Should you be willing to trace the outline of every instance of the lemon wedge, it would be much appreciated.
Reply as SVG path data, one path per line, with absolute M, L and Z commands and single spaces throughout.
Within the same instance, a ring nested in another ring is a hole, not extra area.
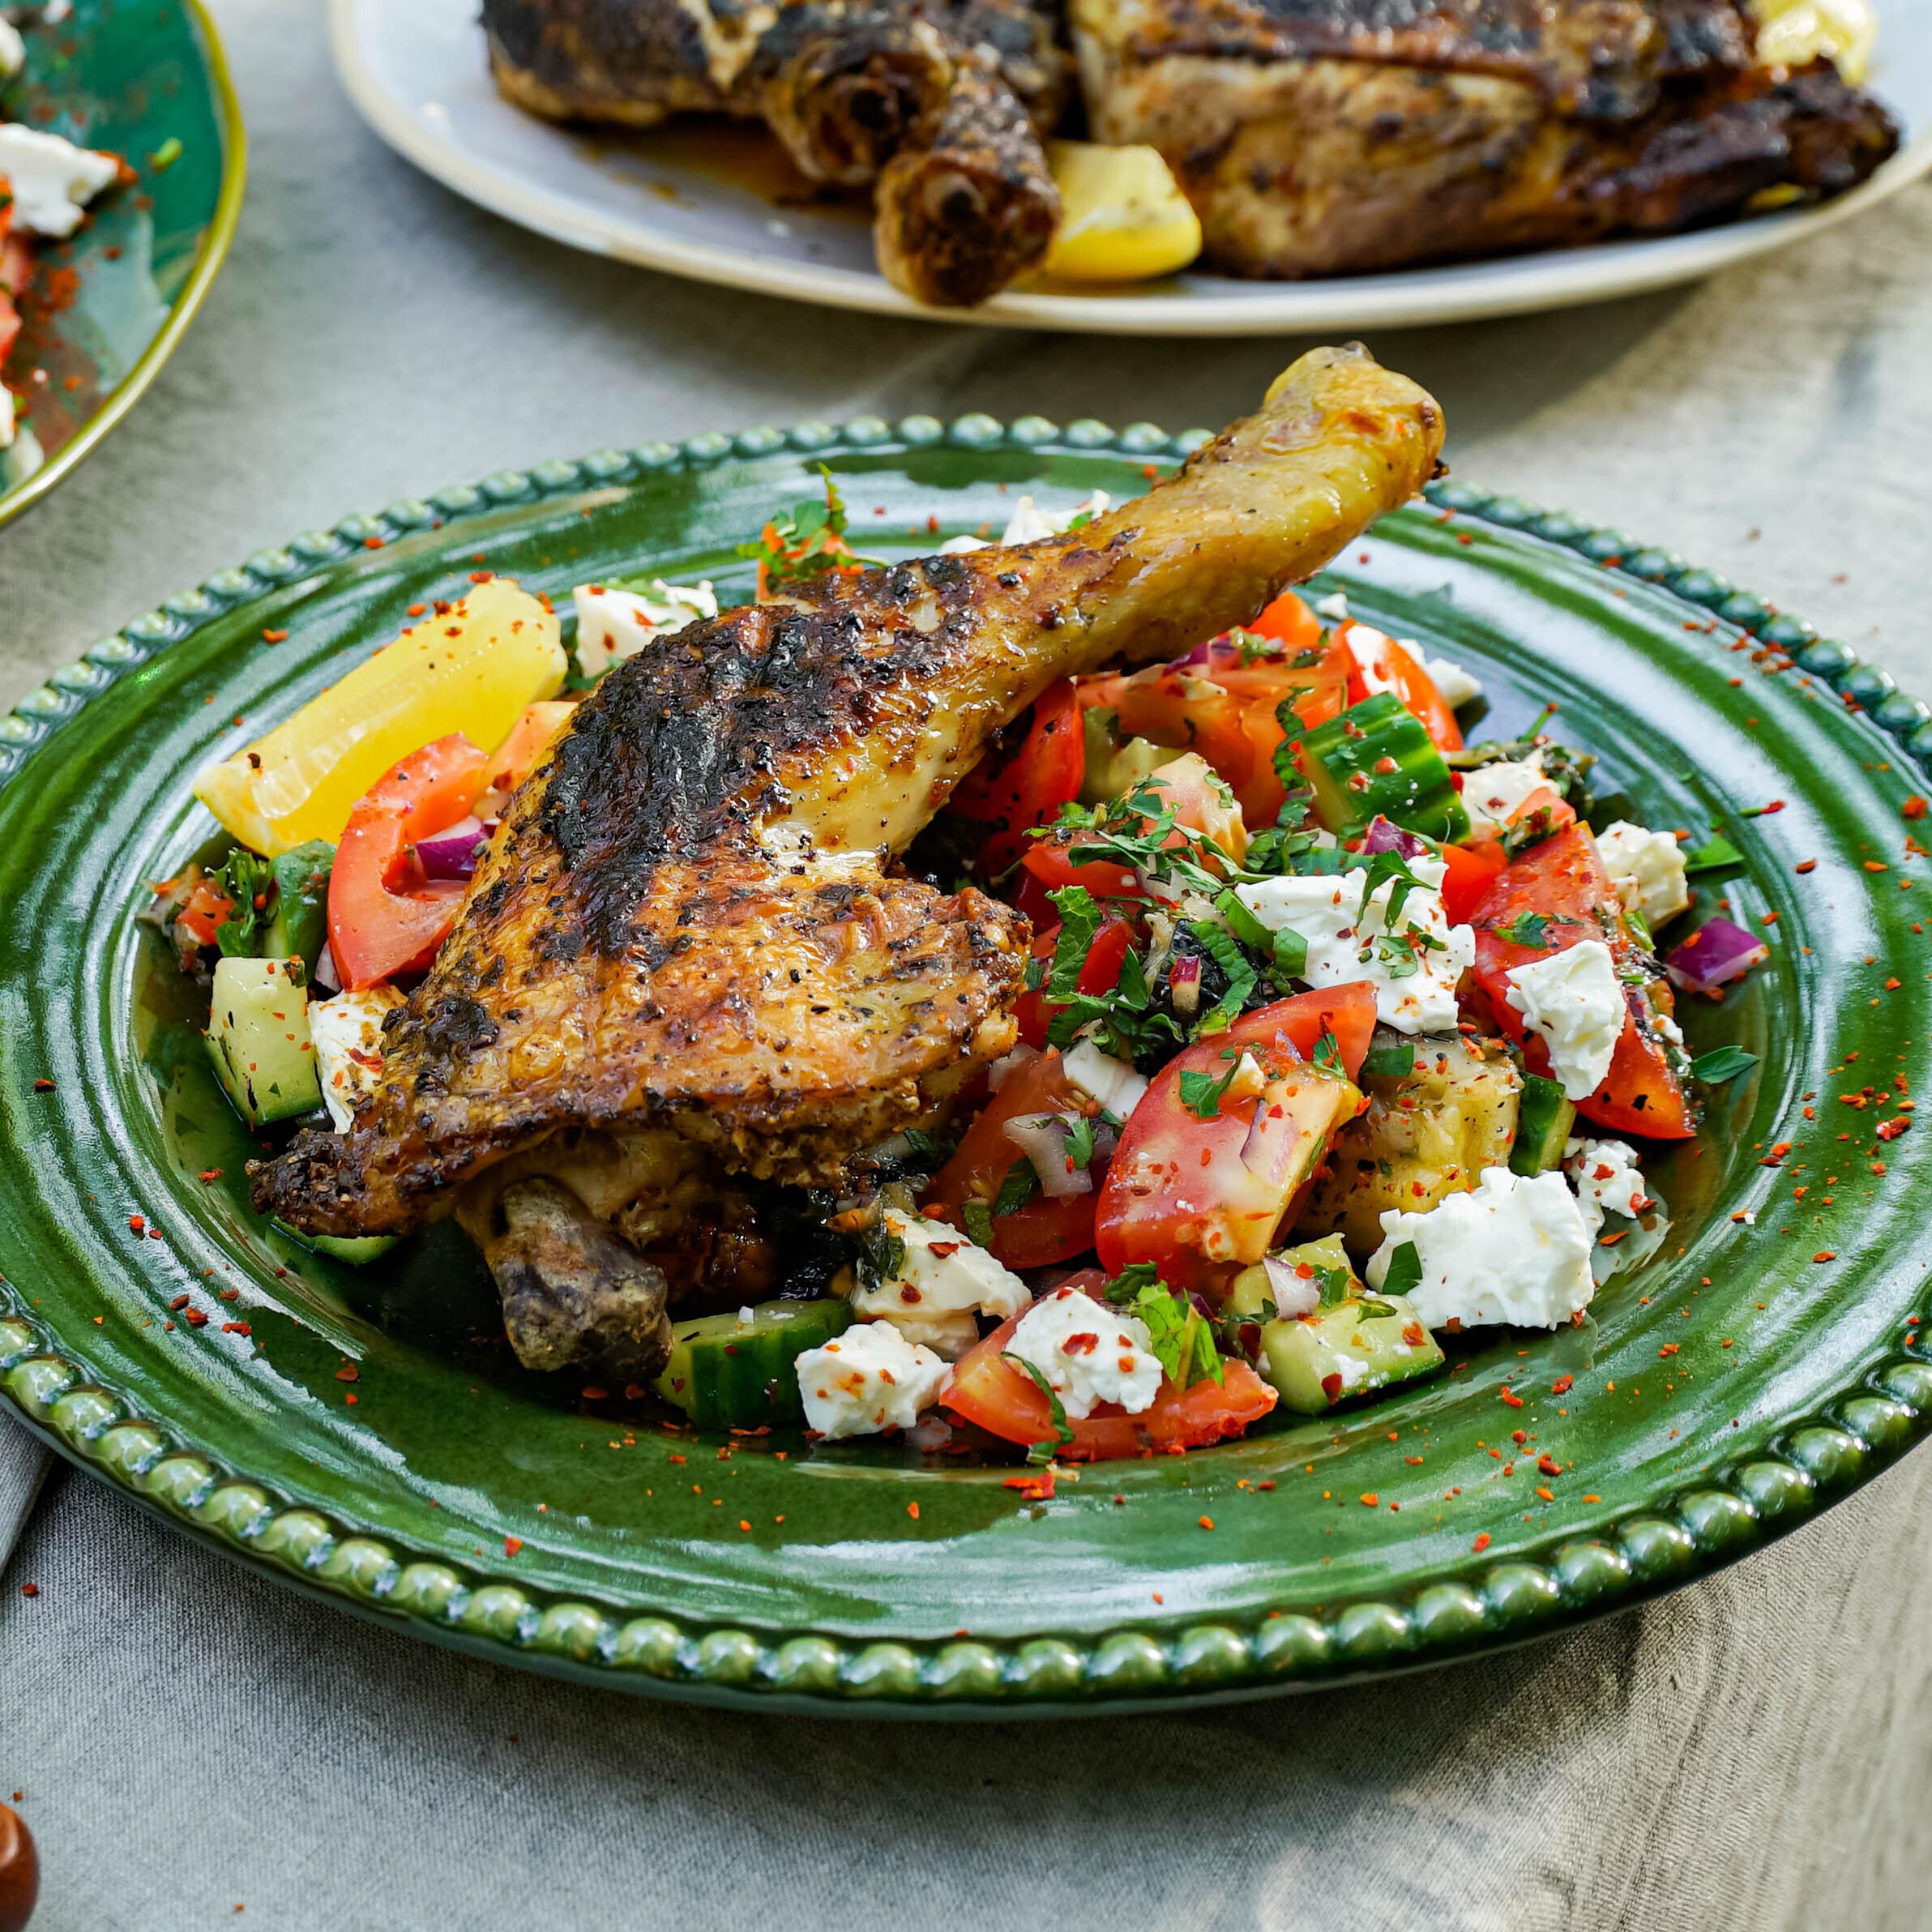
M 1159 151 L 1150 146 L 1109 147 L 1076 141 L 1057 140 L 1048 143 L 1048 161 L 1062 203 L 1062 222 L 1043 266 L 1045 274 L 1072 280 L 1115 282 L 1143 280 L 1175 272 L 1197 259 L 1203 244 L 1200 221 Z
M 309 840 L 339 840 L 352 808 L 390 765 L 439 737 L 459 731 L 487 753 L 504 743 L 532 703 L 555 696 L 568 669 L 557 619 L 541 601 L 508 579 L 494 578 L 476 585 L 446 609 L 411 626 L 241 754 L 203 768 L 194 780 L 194 792 L 237 840 L 270 857 Z
M 1870 0 L 1751 0 L 1750 11 L 1758 23 L 1756 51 L 1759 61 L 1767 65 L 1798 66 L 1820 56 L 1830 58 L 1847 82 L 1856 84 L 1864 79 L 1879 32 L 1876 11 Z

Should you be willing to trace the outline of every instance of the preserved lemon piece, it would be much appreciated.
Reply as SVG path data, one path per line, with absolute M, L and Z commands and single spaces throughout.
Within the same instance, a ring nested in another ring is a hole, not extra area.
M 353 807 L 392 763 L 439 737 L 459 732 L 486 752 L 502 745 L 532 703 L 553 697 L 562 686 L 567 666 L 556 616 L 510 579 L 492 579 L 475 586 L 446 612 L 417 622 L 245 751 L 201 771 L 194 792 L 238 842 L 271 857 L 309 840 L 339 840 Z
M 1759 24 L 1755 49 L 1759 60 L 1767 65 L 1797 66 L 1821 56 L 1832 60 L 1845 81 L 1856 84 L 1864 79 L 1878 36 L 1878 13 L 1870 0 L 1750 0 L 1750 12 Z
M 1057 139 L 1048 143 L 1049 164 L 1063 204 L 1061 224 L 1043 266 L 1047 275 L 1087 281 L 1129 281 L 1150 279 L 1177 271 L 1197 259 L 1203 244 L 1200 221 L 1159 152 L 1150 146 L 1110 147 Z

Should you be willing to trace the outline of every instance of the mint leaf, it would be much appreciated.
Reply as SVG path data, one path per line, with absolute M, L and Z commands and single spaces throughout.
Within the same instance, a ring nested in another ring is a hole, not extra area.
M 1685 870 L 1689 874 L 1744 863 L 1743 856 L 1729 840 L 1720 833 L 1714 836 L 1703 844 L 1684 854 Z
M 1340 1078 L 1346 1078 L 1339 1042 L 1331 1032 L 1324 1031 L 1317 1042 L 1311 1059 L 1311 1063 L 1317 1070 Z
M 1023 1157 L 1015 1161 L 1004 1177 L 990 1211 L 994 1220 L 1014 1214 L 1028 1203 L 1041 1191 L 1038 1175 L 1030 1161 Z
M 1705 1084 L 1720 1084 L 1732 1079 L 1759 1064 L 1759 1056 L 1733 1045 L 1726 1045 L 1697 1057 L 1690 1062 L 1690 1071 L 1693 1078 Z
M 1051 1460 L 1053 1451 L 1075 1441 L 1061 1397 L 1038 1366 L 1010 1351 L 1002 1351 L 1001 1358 L 1028 1376 L 1047 1399 L 1054 1435 L 1049 1443 L 1045 1438 L 1029 1447 L 1028 1460 L 1030 1464 Z
M 1365 1057 L 1361 1067 L 1362 1075 L 1385 1078 L 1402 1078 L 1413 1073 L 1415 1063 L 1415 1049 L 1412 1043 L 1404 1041 L 1394 1044 L 1373 1046 Z
M 992 1212 L 988 1203 L 977 1199 L 969 1199 L 963 1203 L 961 1212 L 969 1238 L 979 1247 L 990 1248 L 994 1238 Z

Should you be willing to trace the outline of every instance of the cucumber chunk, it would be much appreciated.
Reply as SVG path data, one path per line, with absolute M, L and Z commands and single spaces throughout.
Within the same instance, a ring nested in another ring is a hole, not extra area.
M 1517 1126 L 1507 1162 L 1513 1173 L 1531 1178 L 1559 1166 L 1578 1113 L 1575 1104 L 1566 1097 L 1560 1082 L 1526 1071 L 1519 1105 Z
M 1310 1267 L 1324 1303 L 1310 1314 L 1263 1322 L 1258 1368 L 1290 1410 L 1317 1416 L 1351 1399 L 1433 1373 L 1444 1363 L 1444 1355 L 1405 1296 L 1369 1294 L 1354 1275 L 1340 1236 L 1331 1235 L 1284 1251 L 1277 1258 L 1293 1267 L 1305 1263 Z M 1267 1272 L 1257 1265 L 1242 1271 L 1231 1288 L 1228 1310 L 1237 1314 L 1266 1314 L 1273 1304 Z
M 1468 835 L 1468 816 L 1444 760 L 1421 722 L 1390 692 L 1381 692 L 1341 712 L 1336 717 L 1301 733 L 1297 762 L 1312 789 L 1315 813 L 1327 827 L 1341 836 L 1380 815 L 1396 826 L 1422 836 L 1453 842 Z M 1292 732 L 1300 728 L 1291 715 L 1282 721 Z
M 327 941 L 327 902 L 336 848 L 326 841 L 311 840 L 295 847 L 271 861 L 276 887 L 272 913 L 263 938 L 263 951 L 271 958 L 301 959 L 311 973 Z
M 321 1096 L 307 1018 L 306 971 L 300 960 L 223 957 L 216 964 L 207 1048 L 217 1077 L 242 1118 L 253 1128 L 306 1113 L 320 1105 Z
M 1099 707 L 1088 707 L 1084 715 L 1084 772 L 1079 801 L 1089 806 L 1104 803 L 1129 791 L 1175 759 L 1176 752 L 1140 737 L 1121 737 L 1115 712 Z
M 359 1267 L 367 1265 L 398 1246 L 400 1236 L 337 1237 L 306 1233 L 276 1218 L 270 1223 L 277 1231 L 307 1249 L 348 1265 Z
M 853 1318 L 846 1302 L 836 1297 L 769 1302 L 750 1309 L 673 1323 L 671 1354 L 654 1384 L 656 1393 L 703 1428 L 751 1428 L 804 1420 L 793 1365 L 798 1355 L 833 1339 L 849 1326 Z

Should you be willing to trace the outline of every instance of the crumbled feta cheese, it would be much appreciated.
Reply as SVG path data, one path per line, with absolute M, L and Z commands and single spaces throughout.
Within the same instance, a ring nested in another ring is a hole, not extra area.
M 402 995 L 393 987 L 383 986 L 358 992 L 344 991 L 326 1001 L 311 1002 L 306 1011 L 322 1096 L 336 1131 L 348 1131 L 359 1102 L 374 1093 L 380 1081 L 383 1066 L 383 1021 L 388 1011 L 402 1002 Z
M 1443 699 L 1454 710 L 1481 696 L 1483 687 L 1477 677 L 1447 657 L 1421 657 L 1422 669 Z M 1413 655 L 1421 656 L 1420 645 L 1402 639 Z
M 998 541 L 1003 547 L 1024 544 L 1066 532 L 1078 517 L 1096 518 L 1105 514 L 1112 501 L 1108 492 L 1096 489 L 1085 501 L 1062 511 L 1046 511 L 1037 508 L 1032 495 L 1020 497 Z M 951 538 L 941 546 L 940 554 L 963 554 L 992 547 L 985 539 L 964 535 Z
M 1413 1242 L 1422 1273 L 1408 1297 L 1425 1327 L 1495 1324 L 1554 1328 L 1587 1306 L 1596 1291 L 1590 1264 L 1592 1231 L 1579 1203 L 1558 1172 L 1523 1178 L 1501 1166 L 1485 1169 L 1475 1190 L 1449 1195 L 1427 1211 L 1386 1210 L 1380 1217 L 1384 1239 L 1366 1267 L 1365 1278 L 1371 1289 L 1383 1288 L 1395 1249 Z
M 1019 1321 L 1008 1343 L 1007 1350 L 1037 1370 L 1059 1397 L 1066 1415 L 1075 1420 L 1087 1417 L 1098 1402 L 1114 1402 L 1130 1415 L 1149 1408 L 1159 1390 L 1163 1370 L 1150 1350 L 1148 1330 L 1137 1317 L 1121 1313 L 1075 1289 L 1061 1288 L 1044 1297 Z
M 19 32 L 3 15 L 0 15 L 0 80 L 9 79 L 19 72 L 25 62 L 25 44 Z
M 1625 907 L 1637 913 L 1653 931 L 1690 904 L 1684 856 L 1674 836 L 1619 819 L 1596 836 L 1596 847 L 1608 874 Z
M 1077 1041 L 1065 1054 L 1062 1068 L 1066 1078 L 1117 1120 L 1124 1122 L 1147 1092 L 1149 1082 L 1126 1062 L 1105 1054 L 1089 1040 Z
M 1651 1022 L 1660 1036 L 1680 1053 L 1686 1051 L 1684 1034 L 1673 1015 L 1653 1011 Z
M 577 619 L 575 654 L 579 669 L 588 677 L 600 677 L 616 663 L 635 655 L 656 637 L 674 633 L 699 618 L 712 618 L 719 614 L 716 596 L 708 580 L 695 586 L 676 585 L 653 579 L 649 596 L 598 584 L 578 585 L 572 592 Z
M 1507 1002 L 1548 1046 L 1552 1072 L 1571 1101 L 1584 1099 L 1602 1084 L 1628 1015 L 1627 1002 L 1609 950 L 1601 941 L 1588 940 L 1507 971 Z
M 1512 816 L 1534 792 L 1549 782 L 1541 767 L 1541 752 L 1537 751 L 1526 761 L 1497 761 L 1464 774 L 1461 796 L 1475 834 L 1499 835 L 1507 827 Z
M 1474 961 L 1474 936 L 1469 927 L 1450 925 L 1439 892 L 1447 868 L 1439 859 L 1420 855 L 1408 861 L 1408 870 L 1421 884 L 1406 891 L 1396 917 L 1394 943 L 1388 946 L 1387 908 L 1399 881 L 1386 881 L 1364 904 L 1365 871 L 1358 869 L 1333 874 L 1272 878 L 1236 887 L 1237 898 L 1271 930 L 1292 930 L 1307 942 L 1302 981 L 1317 988 L 1368 979 L 1376 986 L 1378 1017 L 1385 1024 L 1411 1034 L 1453 1028 L 1457 1022 L 1456 987 L 1464 972 Z
M 1032 1297 L 1027 1285 L 985 1250 L 948 1225 L 887 1208 L 882 1216 L 887 1233 L 901 1245 L 904 1253 L 894 1275 L 855 1290 L 850 1305 L 861 1316 L 891 1322 L 908 1341 L 928 1347 L 947 1361 L 955 1361 L 979 1340 L 977 1314 L 1002 1321 L 1027 1309 Z
M 49 238 L 66 237 L 78 227 L 88 200 L 118 178 L 120 165 L 113 156 L 80 147 L 56 135 L 15 123 L 0 124 L 0 176 L 11 187 L 14 223 L 27 232 Z
M 1606 1210 L 1635 1220 L 1645 1212 L 1650 1200 L 1634 1149 L 1622 1141 L 1572 1137 L 1567 1142 L 1562 1166 L 1572 1182 L 1588 1219 L 1598 1227 Z
M 1324 596 L 1315 601 L 1314 608 L 1317 615 L 1333 623 L 1345 622 L 1349 618 L 1349 605 L 1346 592 L 1336 592 Z
M 934 1351 L 909 1342 L 888 1322 L 856 1324 L 834 1340 L 798 1355 L 795 1365 L 807 1427 L 831 1440 L 913 1425 L 920 1412 L 934 1401 L 950 1374 L 949 1366 Z

